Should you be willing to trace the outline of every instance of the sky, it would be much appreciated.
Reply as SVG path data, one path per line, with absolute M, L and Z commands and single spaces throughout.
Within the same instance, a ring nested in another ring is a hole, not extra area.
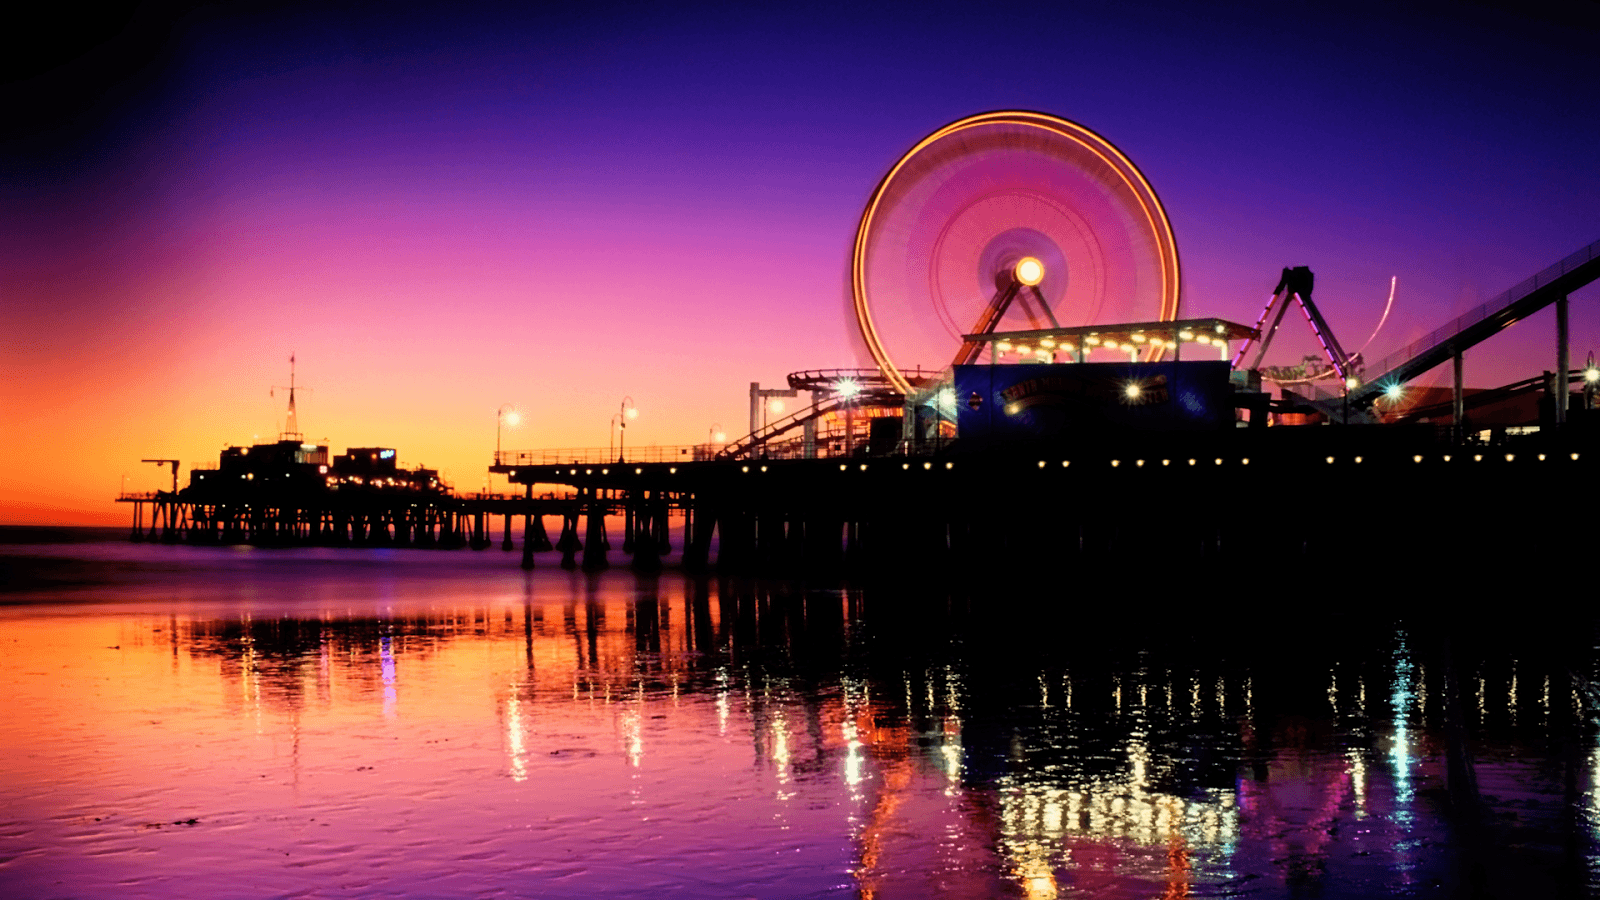
M 1374 358 L 1406 344 L 1600 237 L 1599 15 L 1594 8 L 1534 3 L 1382 6 L 1012 3 L 600 4 L 237 4 L 114 8 L 89 25 L 66 14 L 25 35 L 28 62 L 8 62 L 0 107 L 12 110 L 0 147 L 0 523 L 125 524 L 117 491 L 164 488 L 171 477 L 145 457 L 212 463 L 225 445 L 274 440 L 282 426 L 290 355 L 296 356 L 300 429 L 309 441 L 398 448 L 402 465 L 438 467 L 460 490 L 483 488 L 502 404 L 516 404 L 525 421 L 500 435 L 506 449 L 606 446 L 624 396 L 636 404 L 628 444 L 701 444 L 715 425 L 742 434 L 751 382 L 780 387 L 789 371 L 869 365 L 850 308 L 848 265 L 860 212 L 884 173 L 923 136 L 956 119 L 995 108 L 1045 111 L 1091 128 L 1129 155 L 1160 196 L 1178 238 L 1185 314 L 1254 323 L 1283 265 L 1309 265 L 1317 274 L 1316 299 L 1347 349 L 1366 344 L 1395 277 L 1396 309 L 1367 352 Z M 1554 314 L 1547 309 L 1466 355 L 1468 385 L 1494 387 L 1554 367 Z M 1600 345 L 1600 291 L 1574 295 L 1573 364 Z M 1268 362 L 1294 363 L 1314 345 L 1291 321 Z M 1448 385 L 1447 369 L 1420 381 Z

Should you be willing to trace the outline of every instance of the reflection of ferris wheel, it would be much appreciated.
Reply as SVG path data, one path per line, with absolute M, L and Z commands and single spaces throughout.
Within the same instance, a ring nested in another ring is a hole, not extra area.
M 902 392 L 910 390 L 901 367 L 974 362 L 983 348 L 965 335 L 1107 323 L 1170 321 L 1176 317 L 1179 299 L 1179 269 L 1174 235 L 1158 197 L 1131 161 L 1102 137 L 1075 123 L 1040 113 L 1005 110 L 971 116 L 936 130 L 909 150 L 882 179 L 863 213 L 855 243 L 852 268 L 853 300 L 860 330 L 879 368 Z

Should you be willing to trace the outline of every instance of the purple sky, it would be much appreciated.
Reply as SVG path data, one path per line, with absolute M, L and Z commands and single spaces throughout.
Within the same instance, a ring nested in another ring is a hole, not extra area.
M 194 14 L 147 8 L 95 41 L 76 20 L 37 37 L 60 65 L 12 72 L 0 205 L 6 472 L 27 474 L 0 482 L 0 521 L 123 521 L 114 490 L 155 488 L 162 478 L 142 457 L 212 460 L 223 445 L 276 435 L 289 352 L 300 359 L 302 430 L 334 444 L 399 446 L 403 463 L 442 467 L 460 487 L 480 488 L 501 403 L 516 402 L 530 421 L 505 437 L 507 447 L 602 446 L 622 395 L 640 406 L 629 443 L 703 442 L 712 422 L 741 432 L 749 381 L 778 385 L 791 370 L 863 364 L 848 309 L 847 265 L 860 209 L 883 174 L 916 140 L 947 122 L 985 109 L 1032 108 L 1088 125 L 1130 155 L 1162 197 L 1176 233 L 1184 271 L 1184 313 L 1253 322 L 1284 264 L 1314 268 L 1319 302 L 1347 348 L 1361 346 L 1377 321 L 1391 275 L 1399 278 L 1397 310 L 1368 353 L 1379 357 L 1600 237 L 1600 120 L 1593 115 L 1599 14 L 1543 5 L 1298 10 L 1279 4 L 1214 11 L 1191 5 L 851 4 L 772 11 L 744 7 L 579 4 L 529 8 L 233 5 Z M 1467 355 L 1468 382 L 1491 387 L 1553 367 L 1553 316 L 1547 311 Z M 1573 307 L 1574 363 L 1600 342 L 1592 288 Z M 1292 363 L 1313 344 L 1296 321 L 1272 362 Z

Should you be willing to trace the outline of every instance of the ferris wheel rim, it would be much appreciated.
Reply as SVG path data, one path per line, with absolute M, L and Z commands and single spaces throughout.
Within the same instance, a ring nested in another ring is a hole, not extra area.
M 853 304 L 860 332 L 881 372 L 904 394 L 912 389 L 887 351 L 874 319 L 867 283 L 867 247 L 881 203 L 897 177 L 913 160 L 939 142 L 967 130 L 995 124 L 1016 125 L 1039 129 L 1066 138 L 1104 162 L 1135 198 L 1160 262 L 1159 321 L 1174 321 L 1180 305 L 1181 280 L 1176 240 L 1162 201 L 1138 167 L 1111 142 L 1089 128 L 1057 116 L 1029 110 L 996 110 L 960 118 L 923 137 L 898 159 L 878 183 L 864 209 L 854 241 L 851 271 Z

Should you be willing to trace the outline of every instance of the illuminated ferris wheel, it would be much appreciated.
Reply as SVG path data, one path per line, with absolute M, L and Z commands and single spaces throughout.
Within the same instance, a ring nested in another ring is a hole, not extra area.
M 886 173 L 864 210 L 853 249 L 852 284 L 855 312 L 862 336 L 881 371 L 903 394 L 912 387 L 901 371 L 910 366 L 940 367 L 977 361 L 984 348 L 972 335 L 1113 323 L 1172 321 L 1179 306 L 1179 265 L 1173 232 L 1157 195 L 1132 162 L 1101 136 L 1073 122 L 1036 112 L 1002 111 L 976 115 L 948 124 L 919 141 Z M 1148 358 L 1160 356 L 1159 347 L 1150 347 Z

